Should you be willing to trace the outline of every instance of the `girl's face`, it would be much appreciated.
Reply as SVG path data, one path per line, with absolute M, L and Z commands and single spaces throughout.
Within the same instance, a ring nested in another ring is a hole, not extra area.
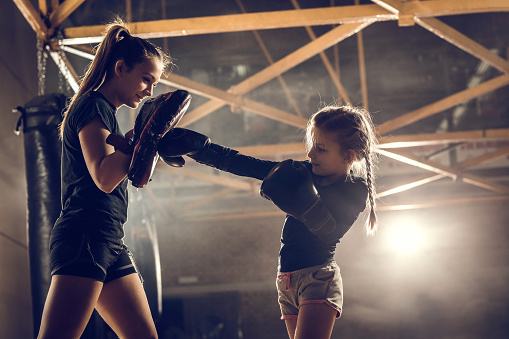
M 312 166 L 312 172 L 316 175 L 322 177 L 323 183 L 332 183 L 342 176 L 348 174 L 352 163 L 351 158 L 353 150 L 349 152 L 344 152 L 335 140 L 335 134 L 331 132 L 321 130 L 320 128 L 314 127 L 312 135 L 312 145 L 307 155 L 311 162 Z
M 157 58 L 149 58 L 140 64 L 136 64 L 132 69 L 126 69 L 125 64 L 123 69 L 118 70 L 119 78 L 119 90 L 118 95 L 120 103 L 132 108 L 136 108 L 145 97 L 150 97 L 153 93 L 153 89 L 159 81 L 162 73 L 163 63 Z

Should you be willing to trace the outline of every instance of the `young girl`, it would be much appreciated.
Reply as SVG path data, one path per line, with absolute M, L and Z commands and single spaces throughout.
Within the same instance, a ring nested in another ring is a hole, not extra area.
M 285 159 L 282 163 L 261 160 L 240 154 L 236 151 L 210 142 L 209 138 L 196 132 L 178 128 L 171 131 L 163 137 L 158 147 L 159 154 L 164 161 L 173 166 L 182 165 L 182 155 L 187 155 L 199 162 L 237 175 L 251 177 L 262 180 L 261 193 L 287 214 L 282 232 L 277 284 L 279 304 L 291 339 L 330 339 L 335 319 L 340 317 L 343 303 L 343 291 L 340 271 L 334 259 L 336 245 L 350 228 L 369 201 L 370 211 L 367 226 L 368 233 L 374 233 L 376 226 L 374 177 L 372 172 L 374 147 L 376 140 L 370 116 L 365 110 L 348 106 L 329 106 L 315 113 L 308 122 L 306 140 L 309 161 L 299 162 Z M 362 159 L 365 166 L 359 166 Z M 363 177 L 358 176 L 364 170 Z
M 127 174 L 133 156 L 114 149 L 105 141 L 111 133 L 121 134 L 116 115 L 117 109 L 124 105 L 135 109 L 145 97 L 151 96 L 169 59 L 161 50 L 146 40 L 132 36 L 120 20 L 109 26 L 93 61 L 87 70 L 78 92 L 74 95 L 66 112 L 61 126 L 62 150 L 62 211 L 53 228 L 50 240 L 50 254 L 52 278 L 44 309 L 38 338 L 80 338 L 95 308 L 110 327 L 120 338 L 158 338 L 145 293 L 132 261 L 129 250 L 123 243 L 123 226 L 127 218 Z

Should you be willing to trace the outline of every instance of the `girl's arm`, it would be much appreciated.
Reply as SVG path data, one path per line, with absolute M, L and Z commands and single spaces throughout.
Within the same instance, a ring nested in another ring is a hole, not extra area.
M 111 132 L 106 127 L 100 117 L 95 117 L 79 131 L 79 138 L 84 158 L 89 172 L 94 182 L 99 189 L 107 193 L 111 193 L 118 184 L 126 177 L 131 160 L 131 155 L 124 154 L 120 151 L 115 151 L 114 147 L 106 143 L 106 139 Z
M 182 156 L 186 155 L 198 162 L 232 174 L 263 180 L 271 170 L 278 162 L 262 160 L 240 154 L 238 151 L 216 144 L 212 143 L 209 137 L 194 131 L 182 128 L 174 128 L 167 133 L 160 141 L 158 145 L 158 151 L 161 158 L 167 163 L 174 166 L 183 166 L 183 160 L 174 160 Z

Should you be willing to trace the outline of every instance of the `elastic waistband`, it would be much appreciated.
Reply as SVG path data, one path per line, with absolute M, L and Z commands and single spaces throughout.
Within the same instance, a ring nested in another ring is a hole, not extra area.
M 291 275 L 296 274 L 301 275 L 305 275 L 312 272 L 316 271 L 318 269 L 329 266 L 334 266 L 338 267 L 337 263 L 334 260 L 321 265 L 319 265 L 313 266 L 295 271 L 289 272 L 278 272 L 278 276 L 277 277 L 278 281 L 283 279 L 284 277 L 285 279 L 285 289 L 286 291 L 290 290 L 291 286 Z

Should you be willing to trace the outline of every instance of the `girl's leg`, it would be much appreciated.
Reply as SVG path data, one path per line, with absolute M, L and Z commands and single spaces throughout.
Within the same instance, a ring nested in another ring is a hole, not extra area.
M 114 280 L 105 284 L 104 285 L 97 304 L 96 309 L 102 317 L 121 339 L 154 339 L 158 337 L 144 289 L 137 274 L 133 273 Z
M 325 303 L 319 303 L 313 304 L 302 304 L 299 309 L 299 314 L 297 320 L 296 328 L 294 337 L 291 339 L 330 339 L 337 313 L 338 312 Z
M 52 278 L 43 313 L 38 338 L 43 339 L 49 338 L 54 339 L 64 338 L 68 339 L 73 338 L 79 338 L 84 330 L 91 316 L 102 289 L 103 283 L 93 279 L 81 277 L 61 275 L 55 275 Z

